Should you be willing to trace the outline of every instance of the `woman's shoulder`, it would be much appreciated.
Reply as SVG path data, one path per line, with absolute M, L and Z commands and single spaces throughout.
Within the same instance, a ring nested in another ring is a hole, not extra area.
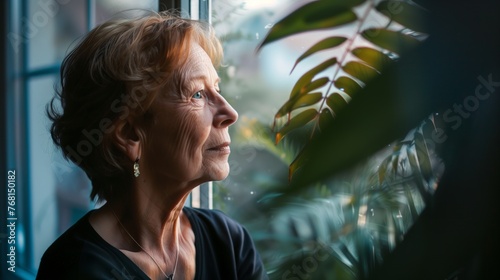
M 196 237 L 199 241 L 204 240 L 206 244 L 218 244 L 218 246 L 224 244 L 234 250 L 240 250 L 243 248 L 253 248 L 254 245 L 249 233 L 245 227 L 235 220 L 231 218 L 223 212 L 219 210 L 193 208 L 185 207 L 183 212 L 187 214 Z
M 223 212 L 219 210 L 213 209 L 194 208 L 188 207 L 184 207 L 183 211 L 186 213 L 191 223 L 196 222 L 197 226 L 208 227 L 214 227 L 220 229 L 225 228 L 231 232 L 240 232 L 243 230 L 243 226 L 235 220 L 231 218 Z
M 61 235 L 52 243 L 44 253 L 44 257 L 48 256 L 57 255 L 59 256 L 72 255 L 73 252 L 81 250 L 84 244 L 87 240 L 91 239 L 90 228 L 89 230 L 90 224 L 88 223 L 88 219 L 92 211 L 90 211 L 81 218 Z
M 85 223 L 88 219 L 91 212 L 89 212 L 68 229 L 51 244 L 43 254 L 37 276 L 37 279 L 49 279 L 49 277 L 60 275 L 68 275 L 73 268 L 78 265 L 80 257 L 88 238 L 88 230 Z
M 127 269 L 127 262 L 120 255 L 113 251 L 112 246 L 106 243 L 95 231 L 92 227 L 89 221 L 90 211 L 79 220 L 51 244 L 45 252 L 42 257 L 37 275 L 37 279 L 57 279 L 62 276 L 65 279 L 100 279 L 105 275 L 113 277 L 120 276 L 124 279 L 133 279 L 125 276 L 132 274 Z
M 197 248 L 197 271 L 203 271 L 202 275 L 212 275 L 213 279 L 268 279 L 260 257 L 248 232 L 243 226 L 220 210 L 214 210 L 185 207 L 183 211 L 188 217 L 195 233 L 195 240 Z M 222 271 L 224 275 L 219 275 Z M 230 264 L 234 264 L 233 268 Z
M 187 214 L 190 217 L 195 217 L 201 219 L 209 219 L 222 220 L 226 220 L 234 222 L 230 217 L 220 210 L 214 209 L 199 208 L 187 207 L 187 206 L 183 208 L 183 212 Z

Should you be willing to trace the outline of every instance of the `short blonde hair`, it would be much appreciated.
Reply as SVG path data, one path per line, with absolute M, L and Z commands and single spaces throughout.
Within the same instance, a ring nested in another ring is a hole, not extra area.
M 220 41 L 216 38 L 213 28 L 207 23 L 182 18 L 169 12 L 162 12 L 129 19 L 117 19 L 108 21 L 94 28 L 83 39 L 63 60 L 60 75 L 60 85 L 56 95 L 47 107 L 47 114 L 52 121 L 51 134 L 54 143 L 61 148 L 65 158 L 70 159 L 84 170 L 92 182 L 91 200 L 97 198 L 108 200 L 117 193 L 115 188 L 123 188 L 123 182 L 132 176 L 131 163 L 121 150 L 117 148 L 110 133 L 114 125 L 121 120 L 137 120 L 148 117 L 148 110 L 160 91 L 166 88 L 170 91 L 182 91 L 182 69 L 188 57 L 191 43 L 198 43 L 207 53 L 216 69 L 220 66 L 223 54 Z M 60 99 L 61 111 L 56 101 Z

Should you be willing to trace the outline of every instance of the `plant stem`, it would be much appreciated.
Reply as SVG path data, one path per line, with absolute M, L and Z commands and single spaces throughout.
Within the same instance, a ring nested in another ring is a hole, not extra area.
M 348 53 L 351 52 L 355 40 L 359 35 L 362 27 L 368 17 L 369 13 L 373 9 L 374 5 L 374 0 L 371 0 L 363 15 L 359 20 L 356 30 L 352 37 L 347 40 L 348 44 L 341 58 L 337 63 L 337 67 L 333 75 L 325 95 L 318 110 L 318 116 L 320 115 L 324 107 L 327 98 L 330 94 L 330 92 L 339 72 L 343 65 Z M 311 140 L 315 132 L 317 126 L 319 126 L 319 116 L 317 118 L 316 123 L 313 127 L 310 136 Z M 335 112 L 332 110 L 334 116 L 335 118 Z

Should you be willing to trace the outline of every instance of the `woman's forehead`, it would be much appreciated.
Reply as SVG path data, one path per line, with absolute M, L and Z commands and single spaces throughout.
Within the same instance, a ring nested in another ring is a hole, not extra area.
M 197 44 L 193 43 L 187 60 L 184 68 L 186 72 L 185 75 L 187 82 L 190 82 L 199 80 L 211 82 L 218 82 L 219 78 L 210 58 L 203 48 Z

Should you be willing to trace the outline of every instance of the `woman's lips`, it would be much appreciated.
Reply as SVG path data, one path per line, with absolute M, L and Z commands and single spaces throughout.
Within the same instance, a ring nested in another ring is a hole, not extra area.
M 225 142 L 223 143 L 208 149 L 209 151 L 218 152 L 226 154 L 226 153 L 229 154 L 230 152 L 230 144 L 229 142 Z

